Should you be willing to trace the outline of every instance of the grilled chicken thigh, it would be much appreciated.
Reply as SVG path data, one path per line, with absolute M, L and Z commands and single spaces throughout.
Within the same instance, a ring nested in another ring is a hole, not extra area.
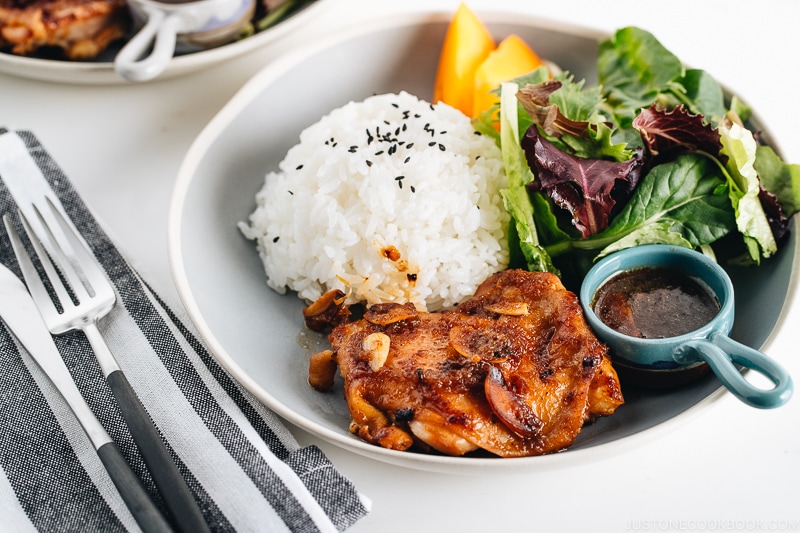
M 577 297 L 565 289 L 556 275 L 510 270 L 495 274 L 480 286 L 473 298 L 453 309 L 438 313 L 419 312 L 410 304 L 377 304 L 368 309 L 361 320 L 341 323 L 330 332 L 331 350 L 313 356 L 310 371 L 311 385 L 324 390 L 333 386 L 331 375 L 338 368 L 344 380 L 344 393 L 353 420 L 351 430 L 370 443 L 393 449 L 433 449 L 448 455 L 460 455 L 481 449 L 503 457 L 538 455 L 557 451 L 571 445 L 585 423 L 595 417 L 612 414 L 623 400 L 616 374 L 610 364 L 605 346 L 596 339 L 584 320 Z

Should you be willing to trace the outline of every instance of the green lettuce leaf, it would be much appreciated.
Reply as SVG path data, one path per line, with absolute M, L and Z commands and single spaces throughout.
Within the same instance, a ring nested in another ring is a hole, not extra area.
M 777 250 L 777 245 L 759 197 L 760 186 L 759 177 L 754 165 L 756 158 L 756 142 L 751 132 L 736 122 L 729 125 L 721 124 L 719 128 L 722 145 L 720 153 L 727 156 L 726 167 L 728 174 L 730 200 L 735 212 L 737 227 L 743 237 L 751 258 L 757 265 L 761 258 L 773 255 Z
M 705 71 L 697 69 L 688 69 L 679 83 L 684 87 L 686 97 L 683 102 L 689 108 L 692 113 L 704 115 L 707 120 L 717 122 L 723 118 L 726 112 L 723 89 L 715 79 Z
M 607 100 L 614 110 L 622 127 L 627 127 L 640 108 L 649 106 L 657 99 L 658 95 L 671 87 L 675 80 L 684 77 L 684 67 L 681 61 L 661 44 L 651 33 L 637 27 L 627 27 L 619 30 L 610 38 L 601 42 L 599 46 L 597 62 L 599 81 L 607 95 Z
M 715 162 L 708 157 L 698 154 L 685 154 L 672 161 L 655 166 L 640 182 L 628 203 L 606 230 L 587 239 L 565 241 L 548 246 L 547 250 L 553 257 L 574 250 L 603 250 L 607 253 L 612 250 L 644 243 L 665 243 L 696 247 L 713 242 L 727 234 L 735 227 L 735 221 L 726 190 L 726 182 Z
M 757 146 L 756 151 L 756 157 L 754 165 L 761 180 L 762 187 L 776 195 L 786 217 L 791 216 L 800 210 L 800 164 L 786 164 L 770 146 Z
M 501 144 L 499 129 L 497 126 L 499 104 L 496 104 L 491 107 L 472 119 L 472 124 L 475 129 L 482 134 L 494 139 L 499 147 Z M 510 81 L 518 86 L 530 84 L 538 84 L 547 81 L 550 75 L 547 67 L 542 66 L 529 73 Z M 525 112 L 519 112 L 518 108 L 517 117 L 517 131 L 525 131 L 533 122 L 532 118 Z M 499 96 L 501 93 L 501 86 L 499 86 L 491 92 Z
M 533 205 L 528 194 L 527 185 L 534 179 L 519 141 L 517 92 L 518 84 L 511 82 L 501 84 L 501 95 L 500 112 L 501 128 L 500 133 L 502 154 L 509 187 L 500 191 L 505 207 L 513 219 L 514 228 L 519 247 L 526 261 L 528 270 L 558 273 L 549 256 L 540 244 L 534 220 Z
M 680 230 L 676 231 L 676 225 L 674 219 L 660 219 L 640 226 L 603 249 L 597 256 L 597 260 L 616 251 L 647 244 L 666 244 L 688 248 L 694 248 L 693 244 L 683 236 Z

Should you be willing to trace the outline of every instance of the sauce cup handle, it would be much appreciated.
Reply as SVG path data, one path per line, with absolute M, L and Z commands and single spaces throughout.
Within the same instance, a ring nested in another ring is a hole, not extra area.
M 164 70 L 174 55 L 178 30 L 180 20 L 177 13 L 166 15 L 162 10 L 145 8 L 148 16 L 147 21 L 140 31 L 125 45 L 115 57 L 114 66 L 117 74 L 130 81 L 146 81 L 156 77 Z M 153 43 L 153 50 L 145 57 L 141 57 Z
M 698 358 L 706 362 L 726 388 L 743 402 L 756 408 L 774 408 L 785 404 L 793 393 L 793 382 L 787 371 L 773 359 L 758 351 L 741 344 L 720 333 L 713 333 L 706 339 L 697 339 L 686 342 L 675 352 L 674 357 L 679 363 L 687 363 Z M 764 375 L 774 386 L 771 390 L 757 387 L 746 380 L 735 365 L 740 365 Z

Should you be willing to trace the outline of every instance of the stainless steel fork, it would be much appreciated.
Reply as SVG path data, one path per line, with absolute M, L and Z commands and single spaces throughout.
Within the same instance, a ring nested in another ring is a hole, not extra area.
M 104 271 L 90 250 L 52 200 L 46 197 L 27 208 L 28 217 L 21 209 L 20 216 L 23 226 L 57 301 L 53 300 L 13 225 L 4 217 L 7 232 L 28 288 L 51 333 L 57 335 L 78 329 L 83 330 L 91 345 L 106 379 L 134 439 L 172 518 L 176 528 L 184 532 L 201 532 L 209 530 L 200 510 L 153 422 L 141 403 L 97 327 L 97 322 L 115 306 L 116 294 Z

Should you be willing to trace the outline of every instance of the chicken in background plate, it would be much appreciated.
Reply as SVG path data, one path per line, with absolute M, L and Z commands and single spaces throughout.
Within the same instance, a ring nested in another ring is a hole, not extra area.
M 8 50 L 17 55 L 30 55 L 44 49 L 62 50 L 65 57 L 69 59 L 91 59 L 106 49 L 110 43 L 127 35 L 131 25 L 129 10 L 125 0 L 0 0 L 0 49 Z
M 344 380 L 344 394 L 353 420 L 350 430 L 369 443 L 392 449 L 428 451 L 432 449 L 448 455 L 461 455 L 481 449 L 502 457 L 541 455 L 561 450 L 572 444 L 585 423 L 599 416 L 609 416 L 624 402 L 618 379 L 604 347 L 585 323 L 577 297 L 565 289 L 555 274 L 510 270 L 497 273 L 480 285 L 473 298 L 453 308 L 439 313 L 420 312 L 411 304 L 376 304 L 367 309 L 362 319 L 350 322 L 346 313 L 332 312 L 343 299 L 328 298 L 328 306 L 311 306 L 306 318 L 326 312 L 340 324 L 328 335 L 333 349 L 312 356 L 308 383 L 320 390 L 331 390 L 337 366 Z
M 0 51 L 22 56 L 45 57 L 49 59 L 86 60 L 95 59 L 114 42 L 129 37 L 133 22 L 126 0 L 0 0 Z M 252 20 L 239 38 L 244 38 L 272 27 L 314 0 L 259 0 Z M 176 3 L 176 0 L 158 0 L 164 3 Z

